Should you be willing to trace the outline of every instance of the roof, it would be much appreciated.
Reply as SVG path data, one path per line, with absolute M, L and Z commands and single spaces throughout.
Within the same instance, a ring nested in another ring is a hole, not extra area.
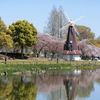
M 62 55 L 81 55 L 81 51 L 77 50 L 69 51 L 68 50 L 64 50 L 62 53 Z

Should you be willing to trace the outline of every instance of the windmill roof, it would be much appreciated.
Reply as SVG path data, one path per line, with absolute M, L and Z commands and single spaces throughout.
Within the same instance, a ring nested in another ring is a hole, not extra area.
M 68 50 L 64 50 L 62 53 L 62 55 L 81 55 L 81 51 L 77 50 L 69 51 Z

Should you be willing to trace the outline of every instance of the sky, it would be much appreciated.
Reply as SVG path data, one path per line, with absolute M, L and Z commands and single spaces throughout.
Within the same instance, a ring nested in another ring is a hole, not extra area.
M 13 23 L 19 20 L 26 20 L 34 25 L 38 31 L 38 32 L 43 33 L 44 28 L 47 24 L 48 19 L 52 9 L 54 5 L 58 10 L 59 6 L 62 6 L 64 11 L 66 12 L 70 19 L 74 20 L 83 15 L 84 17 L 76 22 L 77 25 L 81 25 L 89 27 L 91 30 L 91 31 L 95 33 L 95 38 L 99 36 L 100 32 L 99 30 L 100 28 L 100 0 L 0 0 L 0 15 L 2 18 L 2 19 L 7 26 L 7 27 Z

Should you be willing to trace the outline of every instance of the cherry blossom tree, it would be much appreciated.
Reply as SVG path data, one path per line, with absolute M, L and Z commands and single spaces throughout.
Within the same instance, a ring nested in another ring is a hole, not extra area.
M 39 56 L 39 55 L 43 48 L 46 47 L 46 46 L 50 40 L 51 38 L 51 36 L 49 34 L 45 33 L 39 33 L 38 36 L 38 40 L 36 44 L 36 46 L 35 44 L 32 48 L 33 52 L 37 55 L 38 58 Z
M 56 53 L 61 53 L 63 49 L 63 45 L 64 43 L 63 39 L 55 37 L 56 36 L 52 36 L 46 33 L 42 33 L 38 34 L 38 39 L 37 44 L 32 47 L 33 51 L 37 56 L 38 58 L 41 51 L 43 54 L 44 52 L 45 58 L 47 53 L 51 53 L 53 58 Z
M 63 39 L 52 36 L 52 40 L 49 42 L 48 46 L 52 55 L 52 59 L 56 53 L 61 54 L 63 50 L 64 43 Z
M 51 52 L 50 51 L 48 46 L 46 45 L 42 50 L 42 51 L 44 54 L 45 59 L 47 57 L 47 53 Z
M 95 57 L 100 57 L 100 53 L 98 52 L 100 52 L 100 48 L 93 45 L 90 45 L 89 41 L 86 39 L 83 40 L 78 42 L 79 47 L 82 53 L 82 58 L 86 58 L 84 59 L 89 58 L 93 59 Z
M 33 51 L 37 56 L 38 58 L 40 53 L 40 52 L 44 53 L 45 58 L 47 54 L 47 53 L 51 54 L 53 58 L 55 54 L 61 54 L 63 50 L 64 46 L 65 39 L 58 38 L 54 36 L 49 35 L 51 34 L 45 33 L 41 33 L 39 34 L 38 35 L 38 39 L 37 44 L 32 47 Z M 81 54 L 82 59 L 89 59 L 87 58 L 92 59 L 96 57 L 100 57 L 100 53 L 98 52 L 100 52 L 100 48 L 93 45 L 89 45 L 91 44 L 89 40 L 87 39 L 83 39 L 82 41 L 78 41 L 77 43 L 81 52 L 82 52 L 82 56 Z
M 85 40 L 79 41 L 77 43 L 79 47 L 80 52 L 81 50 L 82 55 L 81 55 L 84 60 L 85 56 L 85 48 L 88 42 L 88 40 L 87 39 L 83 39 Z

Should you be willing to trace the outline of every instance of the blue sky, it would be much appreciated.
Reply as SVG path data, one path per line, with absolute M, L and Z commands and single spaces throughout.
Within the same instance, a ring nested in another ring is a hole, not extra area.
M 2 18 L 2 19 L 7 26 L 11 25 L 12 23 L 17 21 L 20 20 L 25 20 L 29 21 L 29 22 L 34 24 L 38 31 L 42 33 L 43 31 L 44 26 L 46 26 L 46 22 L 48 19 L 50 13 L 54 5 L 58 9 L 60 5 L 62 6 L 64 11 L 68 14 L 70 18 L 74 20 L 75 19 L 82 15 L 85 17 L 76 22 L 77 25 L 81 25 L 86 26 L 91 28 L 92 32 L 94 32 L 96 37 L 100 36 L 99 33 L 100 33 L 99 29 L 100 25 L 100 0 L 0 0 L 0 15 Z

